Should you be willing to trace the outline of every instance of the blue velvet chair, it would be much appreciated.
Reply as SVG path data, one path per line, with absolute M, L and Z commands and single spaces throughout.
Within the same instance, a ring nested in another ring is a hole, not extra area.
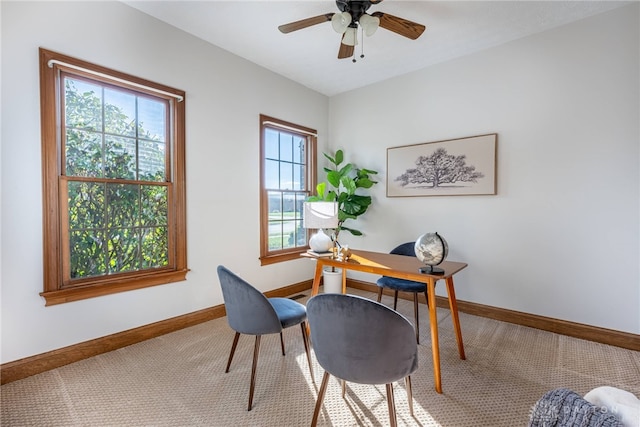
M 418 355 L 413 326 L 403 315 L 381 304 L 360 296 L 340 294 L 319 294 L 307 300 L 307 311 L 313 347 L 318 362 L 325 371 L 319 391 L 311 425 L 316 426 L 329 379 L 332 375 L 344 381 L 362 384 L 385 384 L 391 427 L 397 426 L 392 382 L 405 379 L 411 415 L 413 415 L 413 404 L 410 375 L 418 368 Z
M 377 301 L 380 302 L 385 287 L 394 291 L 394 297 L 393 308 L 397 310 L 398 291 L 413 293 L 416 341 L 419 345 L 419 320 L 418 297 L 419 292 L 424 294 L 428 302 L 428 297 L 426 284 L 404 279 L 384 276 L 377 280 L 378 292 Z M 407 242 L 395 247 L 389 254 L 393 254 L 409 256 L 416 256 L 415 251 L 415 242 Z
M 283 357 L 286 353 L 282 333 L 283 329 L 297 325 L 301 325 L 303 340 L 312 380 L 314 380 L 308 340 L 306 322 L 307 316 L 305 306 L 288 298 L 268 298 L 261 292 L 223 266 L 218 266 L 217 270 L 222 290 L 228 323 L 231 328 L 236 331 L 225 372 L 228 372 L 241 334 L 255 335 L 254 353 L 249 394 L 248 410 L 251 411 L 255 384 L 256 371 L 260 344 L 261 335 L 279 333 Z

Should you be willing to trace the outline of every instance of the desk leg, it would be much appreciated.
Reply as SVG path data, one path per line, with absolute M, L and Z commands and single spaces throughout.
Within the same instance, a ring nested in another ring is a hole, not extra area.
M 346 268 L 342 268 L 342 294 L 346 294 L 346 273 L 347 269 Z
M 428 289 L 428 302 L 430 319 L 431 339 L 434 373 L 435 388 L 438 393 L 442 393 L 441 378 L 440 366 L 439 347 L 438 329 L 437 320 L 435 288 L 435 280 L 430 276 L 427 283 Z
M 323 264 L 320 260 L 316 260 L 316 265 L 313 283 L 312 287 L 311 296 L 313 296 L 317 295 L 319 291 L 320 281 L 322 277 L 323 268 Z
M 457 304 L 454 287 L 453 277 L 446 278 L 446 283 L 449 303 L 451 315 L 456 336 L 460 359 L 464 360 L 466 359 L 459 320 Z

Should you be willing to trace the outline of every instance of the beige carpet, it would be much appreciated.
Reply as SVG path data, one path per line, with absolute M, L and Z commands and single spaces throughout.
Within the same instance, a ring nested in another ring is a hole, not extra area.
M 265 336 L 262 341 L 253 411 L 246 411 L 254 337 L 241 337 L 230 372 L 225 375 L 224 370 L 234 333 L 222 318 L 5 385 L 1 387 L 1 423 L 3 427 L 16 426 L 309 426 L 312 417 L 316 395 L 323 372 L 319 365 L 313 366 L 317 385 L 311 382 L 299 328 L 285 330 L 286 356 L 281 356 L 278 335 Z M 640 353 L 460 313 L 460 317 L 467 360 L 459 360 L 448 309 L 439 309 L 439 317 L 443 394 L 436 393 L 434 389 L 427 310 L 421 305 L 420 367 L 412 377 L 415 417 L 410 417 L 403 381 L 394 385 L 399 424 L 405 426 L 526 426 L 532 405 L 549 389 L 567 387 L 582 395 L 597 386 L 608 385 L 626 389 L 640 397 Z M 384 387 L 348 384 L 347 399 L 342 399 L 338 381 L 330 382 L 319 424 L 326 426 L 388 426 L 388 415 Z M 398 309 L 413 320 L 412 303 L 400 300 Z M 353 292 L 373 298 L 373 293 Z M 391 298 L 385 297 L 382 303 L 391 304 Z

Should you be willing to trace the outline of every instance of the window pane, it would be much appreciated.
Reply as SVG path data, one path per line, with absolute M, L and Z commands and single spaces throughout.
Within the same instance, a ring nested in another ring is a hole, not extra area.
M 131 184 L 107 184 L 107 196 L 108 204 L 107 208 L 108 218 L 108 225 L 110 228 L 121 227 L 134 227 L 139 225 L 139 186 Z
M 269 250 L 278 250 L 282 248 L 282 221 L 268 221 L 268 227 L 269 233 L 268 244 Z
M 109 238 L 107 242 L 108 246 L 108 272 L 111 274 L 137 270 L 140 269 L 140 254 L 139 235 L 137 229 L 125 228 L 115 228 L 108 231 Z
M 156 142 L 141 140 L 139 144 L 139 180 L 162 182 L 166 180 L 165 167 L 166 144 L 162 142 Z
M 168 222 L 167 194 L 168 190 L 166 186 L 150 186 L 145 185 L 141 187 L 141 225 L 145 226 L 162 225 L 166 225 Z
M 289 162 L 293 161 L 293 140 L 294 136 L 290 134 L 281 132 L 280 135 L 280 160 Z
M 295 210 L 295 218 L 301 220 L 303 219 L 303 213 L 304 203 L 306 199 L 307 195 L 307 193 L 296 193 Z
M 142 229 L 141 242 L 142 253 L 141 266 L 143 268 L 156 268 L 166 266 L 168 265 L 168 235 L 166 227 L 154 227 Z
M 105 88 L 104 96 L 105 100 L 105 124 L 104 131 L 110 134 L 135 137 L 136 109 L 136 96 L 132 94 L 121 91 Z
M 266 159 L 279 159 L 279 132 L 275 130 L 267 128 L 264 132 L 265 132 L 265 145 L 264 150 Z
M 269 220 L 280 220 L 282 217 L 282 213 L 283 209 L 282 204 L 282 195 L 280 192 L 268 191 L 268 208 Z
M 66 167 L 65 175 L 69 176 L 88 177 L 103 177 L 103 163 L 102 134 L 94 132 L 90 132 L 71 129 L 67 129 L 66 135 L 65 154 L 65 169 Z
M 105 224 L 106 209 L 104 189 L 104 184 L 84 182 L 68 182 L 69 230 L 90 229 L 96 229 L 103 228 Z
M 156 100 L 140 97 L 138 99 L 138 115 L 139 137 L 150 140 L 164 142 L 166 139 L 166 104 Z
M 98 131 L 102 132 L 102 89 L 100 85 L 88 83 L 84 81 L 67 78 L 65 81 L 65 123 L 66 127 Z
M 105 139 L 105 177 L 109 178 L 132 179 L 136 179 L 136 144 L 135 139 L 122 137 L 106 136 Z
M 297 164 L 292 164 L 293 174 L 293 180 L 292 184 L 291 189 L 296 190 L 305 190 L 305 178 L 304 173 L 305 169 L 304 169 L 303 165 Z
M 297 221 L 284 221 L 282 226 L 283 232 L 283 237 L 282 242 L 283 248 L 292 248 L 296 246 L 296 234 L 297 232 L 296 227 L 299 222 Z
M 282 162 L 280 165 L 280 181 L 279 188 L 283 190 L 289 190 L 293 189 L 293 171 L 291 163 L 286 163 Z
M 306 138 L 302 138 L 298 136 L 294 136 L 293 153 L 293 160 L 295 163 L 306 164 L 306 156 L 304 148 L 306 142 Z
M 265 189 L 280 189 L 279 166 L 279 162 L 272 160 L 265 160 Z
M 105 253 L 103 249 L 104 237 L 104 233 L 100 230 L 79 230 L 70 232 L 70 277 L 71 279 L 99 276 L 106 274 L 106 266 Z

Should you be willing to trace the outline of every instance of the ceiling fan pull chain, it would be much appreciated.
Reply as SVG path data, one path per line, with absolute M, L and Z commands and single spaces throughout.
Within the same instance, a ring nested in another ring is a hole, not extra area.
M 365 55 L 364 54 L 364 40 L 365 38 L 364 29 L 361 25 L 360 27 L 361 31 L 361 53 L 360 58 L 363 59 Z

